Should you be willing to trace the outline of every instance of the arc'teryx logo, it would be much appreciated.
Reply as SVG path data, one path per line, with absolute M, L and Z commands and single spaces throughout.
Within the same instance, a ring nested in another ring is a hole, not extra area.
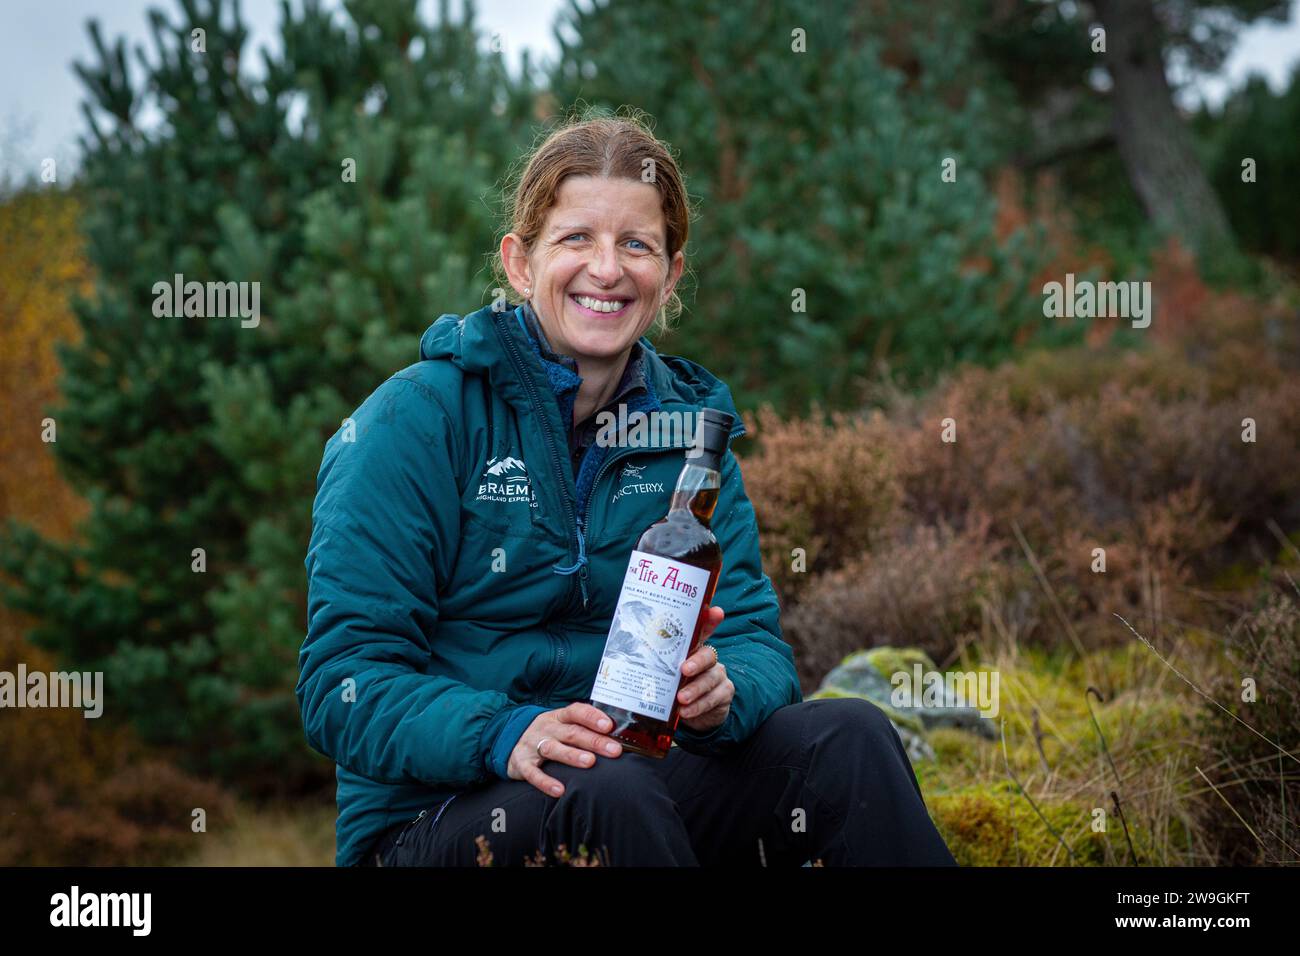
M 524 461 L 508 455 L 500 460 L 495 456 L 487 461 L 475 500 L 507 502 L 522 501 L 528 502 L 532 507 L 537 507 L 537 503 L 533 495 Z
M 611 503 L 617 502 L 622 496 L 630 494 L 663 493 L 665 485 L 661 482 L 647 482 L 639 481 L 642 472 L 646 466 L 642 465 L 638 466 L 626 463 L 620 473 L 620 479 L 623 483 L 615 492 L 611 499 Z M 633 479 L 629 484 L 628 479 Z

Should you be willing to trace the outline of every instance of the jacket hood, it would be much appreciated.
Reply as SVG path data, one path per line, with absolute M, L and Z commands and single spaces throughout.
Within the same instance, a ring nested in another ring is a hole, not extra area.
M 527 401 L 527 386 L 520 378 L 510 355 L 512 348 L 523 364 L 526 373 L 534 376 L 534 387 L 550 389 L 544 370 L 529 346 L 516 316 L 519 306 L 495 311 L 491 304 L 464 316 L 452 313 L 443 314 L 423 333 L 420 343 L 420 360 L 449 360 L 465 373 L 486 376 L 492 386 L 506 399 L 517 403 Z M 659 354 L 650 341 L 643 336 L 639 340 L 645 351 L 646 371 L 662 405 L 680 404 L 694 408 L 709 407 L 728 412 L 734 416 L 733 438 L 745 434 L 744 426 L 728 386 L 704 367 L 684 357 Z

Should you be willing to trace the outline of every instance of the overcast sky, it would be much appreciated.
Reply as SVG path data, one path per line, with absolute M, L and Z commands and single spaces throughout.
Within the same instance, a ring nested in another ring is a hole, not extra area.
M 1 0 L 0 25 L 0 165 L 17 179 L 38 168 L 42 157 L 55 157 L 61 175 L 76 164 L 78 135 L 85 130 L 80 108 L 82 90 L 71 65 L 76 60 L 91 61 L 92 47 L 84 25 L 92 15 L 100 20 L 107 40 L 123 35 L 129 38 L 128 50 L 138 43 L 152 46 L 144 12 L 152 5 L 175 11 L 173 0 Z M 1222 76 L 1201 83 L 1198 94 L 1215 105 L 1251 72 L 1265 73 L 1274 89 L 1280 89 L 1300 54 L 1300 0 L 1294 0 L 1292 16 L 1284 27 L 1262 26 L 1245 31 Z M 553 58 L 558 51 L 552 33 L 552 22 L 563 0 L 479 0 L 477 21 L 485 35 L 498 32 L 509 64 L 517 69 L 520 52 L 527 46 L 535 58 Z M 280 0 L 242 0 L 243 17 L 250 30 L 250 49 L 275 44 Z M 438 0 L 420 0 L 426 18 L 433 19 Z M 461 0 L 450 0 L 453 11 L 461 10 Z M 339 7 L 339 0 L 323 0 L 325 6 Z M 298 9 L 302 0 L 289 0 Z M 130 63 L 139 72 L 132 53 Z

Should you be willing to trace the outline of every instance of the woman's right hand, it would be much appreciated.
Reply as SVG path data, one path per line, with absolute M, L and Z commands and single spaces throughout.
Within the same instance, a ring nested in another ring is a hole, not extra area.
M 536 717 L 520 738 L 510 756 L 507 768 L 508 778 L 526 781 L 549 796 L 559 797 L 564 789 L 561 782 L 541 771 L 543 761 L 553 760 L 577 767 L 592 767 L 597 755 L 616 758 L 622 751 L 622 744 L 601 732 L 613 730 L 613 722 L 601 710 L 589 704 L 574 702 L 560 709 L 543 712 Z M 537 745 L 544 738 L 548 738 L 542 746 L 540 756 Z

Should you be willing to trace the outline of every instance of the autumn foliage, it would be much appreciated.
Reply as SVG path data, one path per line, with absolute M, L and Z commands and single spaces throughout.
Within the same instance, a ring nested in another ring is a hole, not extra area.
M 79 200 L 65 192 L 23 192 L 0 204 L 0 407 L 5 408 L 5 424 L 0 430 L 0 517 L 21 516 L 46 534 L 66 539 L 86 506 L 61 479 L 48 444 L 42 440 L 46 410 L 57 398 L 58 365 L 53 343 L 78 339 L 79 329 L 69 303 L 70 295 L 89 290 L 90 273 L 77 227 Z
M 190 852 L 199 836 L 192 827 L 194 809 L 203 809 L 206 827 L 219 827 L 231 814 L 231 798 L 217 787 L 182 774 L 161 754 L 145 753 L 129 731 L 106 716 L 89 720 L 76 708 L 6 709 L 0 746 L 0 865 L 113 865 L 168 862 Z M 71 296 L 87 291 L 91 278 L 78 229 L 79 203 L 74 195 L 54 190 L 19 193 L 0 204 L 0 406 L 6 413 L 0 436 L 0 520 L 19 519 L 62 541 L 72 536 L 86 505 L 62 479 L 42 433 L 50 434 L 43 420 L 58 395 L 57 343 L 75 340 L 79 331 L 70 307 Z M 15 674 L 21 662 L 30 673 L 73 669 L 74 665 L 31 645 L 25 638 L 26 619 L 0 604 L 0 670 Z

